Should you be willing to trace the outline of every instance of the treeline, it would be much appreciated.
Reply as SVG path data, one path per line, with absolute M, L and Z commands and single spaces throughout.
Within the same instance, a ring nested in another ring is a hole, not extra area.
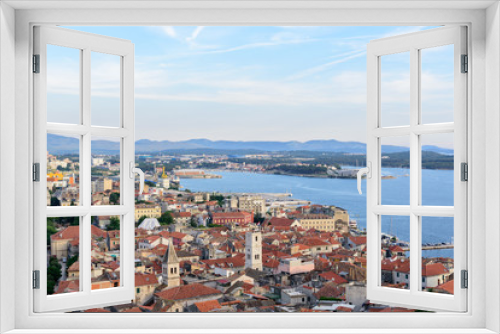
M 286 173 L 290 174 L 307 175 L 322 175 L 326 174 L 328 168 L 324 167 L 311 166 L 297 165 L 279 165 L 281 166 L 277 166 L 272 169 L 274 171 Z
M 350 155 L 342 153 L 303 151 L 296 151 L 292 152 L 286 152 L 286 156 L 274 157 L 269 159 L 241 158 L 237 158 L 227 159 L 232 162 L 261 165 L 265 168 L 275 164 L 286 163 L 293 163 L 300 162 L 315 165 L 319 164 L 323 165 L 334 166 L 338 168 L 341 166 L 357 166 L 362 167 L 366 165 L 366 155 Z M 442 169 L 449 170 L 453 169 L 454 157 L 450 155 L 446 155 L 430 151 L 422 151 L 422 169 Z M 409 151 L 404 152 L 388 153 L 383 153 L 382 167 L 395 168 L 409 168 Z
M 437 169 L 450 170 L 454 168 L 454 156 L 449 155 L 445 155 L 430 151 L 423 151 L 421 159 L 422 159 L 422 169 Z M 389 167 L 410 168 L 410 161 L 409 163 L 410 156 L 409 152 L 400 152 L 398 153 L 385 154 L 388 158 L 382 160 L 382 167 Z

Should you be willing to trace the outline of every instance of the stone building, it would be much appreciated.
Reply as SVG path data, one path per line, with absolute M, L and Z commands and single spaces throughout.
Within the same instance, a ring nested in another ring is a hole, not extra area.
M 169 238 L 168 247 L 163 258 L 162 265 L 162 284 L 167 286 L 169 288 L 176 287 L 180 285 L 180 268 L 179 270 L 180 261 L 177 256 L 173 243 L 173 238 Z
M 245 235 L 245 268 L 249 268 L 262 271 L 263 270 L 262 259 L 262 237 L 261 232 L 247 232 Z

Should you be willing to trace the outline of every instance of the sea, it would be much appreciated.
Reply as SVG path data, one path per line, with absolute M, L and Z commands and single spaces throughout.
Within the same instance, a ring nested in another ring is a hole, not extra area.
M 218 174 L 223 177 L 219 179 L 181 179 L 181 186 L 192 191 L 234 193 L 292 193 L 291 198 L 311 201 L 311 204 L 332 205 L 348 210 L 351 220 L 357 221 L 358 229 L 362 230 L 366 228 L 366 181 L 362 185 L 363 196 L 357 192 L 357 181 L 353 179 L 340 179 L 279 175 L 233 171 L 210 171 L 211 174 Z M 454 206 L 453 174 L 452 170 L 429 170 L 422 170 L 422 204 L 436 206 Z M 382 205 L 409 205 L 410 170 L 402 168 L 382 168 Z M 422 244 L 453 243 L 454 226 L 452 217 L 422 217 Z M 397 237 L 399 242 L 410 242 L 410 225 L 408 216 L 382 216 L 382 232 Z M 424 250 L 422 257 L 448 257 L 453 258 L 453 249 Z

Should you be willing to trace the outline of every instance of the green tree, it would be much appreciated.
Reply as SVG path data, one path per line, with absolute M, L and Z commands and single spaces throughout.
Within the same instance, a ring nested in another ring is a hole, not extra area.
M 50 237 L 57 232 L 57 229 L 54 222 L 54 218 L 50 217 L 51 218 L 47 218 L 47 245 L 50 245 Z
M 174 223 L 174 220 L 171 212 L 169 211 L 165 211 L 158 220 L 161 226 L 162 225 L 169 225 Z
M 71 219 L 70 225 L 73 226 L 79 226 L 79 217 L 74 217 L 72 221 Z
M 51 202 L 50 206 L 61 206 L 60 201 L 56 198 L 58 197 L 51 197 Z
M 75 256 L 70 257 L 67 262 L 67 266 L 66 271 L 76 262 L 78 261 L 78 255 L 73 255 Z
M 120 193 L 116 192 L 112 192 L 114 193 L 111 193 L 109 200 L 111 204 L 116 205 L 120 204 L 119 203 L 120 197 Z
M 257 223 L 261 223 L 265 220 L 264 219 L 260 213 L 256 213 L 254 216 L 254 222 Z
M 107 229 L 108 231 L 115 230 L 120 230 L 120 219 L 117 217 L 112 217 L 111 216 L 109 226 L 108 224 Z M 146 216 L 141 217 L 142 218 Z
M 52 293 L 53 295 L 54 291 L 56 283 L 51 276 L 48 275 L 47 278 L 47 294 L 51 295 Z
M 190 222 L 191 227 L 195 228 L 199 227 L 198 226 L 195 220 L 191 220 L 191 224 Z
M 62 274 L 62 267 L 60 263 L 58 261 L 56 257 L 51 257 L 49 261 L 49 265 L 47 268 L 47 273 L 48 277 L 50 275 L 56 282 L 61 278 Z
M 142 223 L 147 217 L 148 219 L 148 217 L 144 215 L 145 216 L 140 217 L 138 221 L 138 224 Z
M 224 196 L 220 194 L 213 194 L 211 195 L 210 196 L 210 200 L 213 201 L 217 201 L 219 206 L 223 207 Z

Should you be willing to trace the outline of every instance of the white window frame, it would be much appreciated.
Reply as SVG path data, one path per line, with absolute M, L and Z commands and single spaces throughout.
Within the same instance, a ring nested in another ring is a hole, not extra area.
M 112 1 L 44 2 L 7 1 L 0 4 L 0 68 L 2 72 L 0 79 L 0 163 L 0 213 L 1 217 L 0 280 L 0 324 L 2 332 L 24 333 L 51 332 L 77 333 L 73 328 L 92 329 L 93 333 L 108 333 L 114 328 L 118 333 L 151 332 L 154 328 L 172 332 L 189 329 L 193 333 L 224 328 L 226 332 L 242 332 L 246 329 L 259 328 L 259 332 L 288 333 L 321 332 L 382 333 L 414 333 L 417 327 L 420 332 L 447 333 L 492 333 L 500 331 L 499 275 L 500 271 L 499 249 L 500 191 L 500 176 L 498 172 L 500 161 L 499 109 L 500 71 L 500 13 L 497 1 L 436 1 L 430 2 L 409 1 L 399 2 L 370 1 L 370 3 L 353 1 L 311 2 L 302 1 L 236 2 L 224 3 L 213 1 L 194 3 L 131 1 L 117 3 Z M 30 72 L 32 37 L 31 33 L 33 24 L 92 25 L 330 25 L 420 25 L 465 24 L 469 27 L 469 54 L 472 58 L 468 97 L 470 142 L 469 219 L 474 228 L 468 248 L 469 254 L 470 286 L 468 290 L 469 307 L 467 313 L 405 314 L 222 314 L 147 314 L 34 314 L 31 285 L 31 271 L 33 263 L 30 259 L 31 232 L 33 216 L 32 203 L 25 203 L 32 193 L 31 175 L 32 133 L 32 80 Z M 9 220 L 16 224 L 4 224 Z M 15 148 L 11 145 L 15 137 Z M 13 188 L 16 196 L 12 200 Z M 5 210 L 7 206 L 16 210 Z
M 34 54 L 39 55 L 39 73 L 33 74 L 34 92 L 33 100 L 34 104 L 34 162 L 39 164 L 39 181 L 33 183 L 34 203 L 34 269 L 39 271 L 39 289 L 34 289 L 34 312 L 47 312 L 61 310 L 69 311 L 100 306 L 125 304 L 134 299 L 134 235 L 135 221 L 133 168 L 135 167 L 134 118 L 134 46 L 130 41 L 51 26 L 34 26 Z M 47 44 L 79 50 L 80 76 L 80 111 L 79 124 L 47 123 Z M 46 245 L 47 217 L 79 217 L 79 263 L 80 267 L 79 292 L 47 295 L 47 266 Z M 79 206 L 51 207 L 46 205 L 47 173 L 47 133 L 62 135 L 79 136 L 80 187 Z M 100 215 L 120 217 L 120 286 L 91 291 L 91 217 Z M 120 62 L 119 127 L 96 126 L 92 124 L 91 99 L 91 69 L 92 55 L 96 52 L 117 56 Z M 91 204 L 91 141 L 93 136 L 117 138 L 120 142 L 120 205 L 103 205 L 96 206 Z
M 367 114 L 367 160 L 371 177 L 367 178 L 367 297 L 370 301 L 394 305 L 432 310 L 442 310 L 463 312 L 467 309 L 466 300 L 466 289 L 461 288 L 461 270 L 467 270 L 467 182 L 461 181 L 461 163 L 467 163 L 467 73 L 461 73 L 461 56 L 467 54 L 466 27 L 458 25 L 438 28 L 370 41 L 367 50 L 367 93 L 368 99 Z M 454 122 L 429 124 L 422 123 L 421 106 L 421 50 L 437 47 L 446 45 L 453 45 L 454 79 Z M 422 291 L 422 254 L 421 249 L 422 217 L 450 217 L 454 219 L 454 295 Z M 421 135 L 452 133 L 454 145 L 454 206 L 436 206 L 422 205 L 422 186 Z M 409 216 L 410 230 L 410 280 L 409 289 L 397 289 L 382 286 L 381 277 L 381 232 L 381 218 L 381 216 Z M 381 101 L 381 93 L 382 57 L 403 52 L 408 54 L 410 66 L 410 91 L 408 97 L 410 101 L 409 124 L 405 126 L 382 127 L 383 112 Z M 406 205 L 382 205 L 381 167 L 382 139 L 396 136 L 407 136 L 410 144 L 410 203 Z

